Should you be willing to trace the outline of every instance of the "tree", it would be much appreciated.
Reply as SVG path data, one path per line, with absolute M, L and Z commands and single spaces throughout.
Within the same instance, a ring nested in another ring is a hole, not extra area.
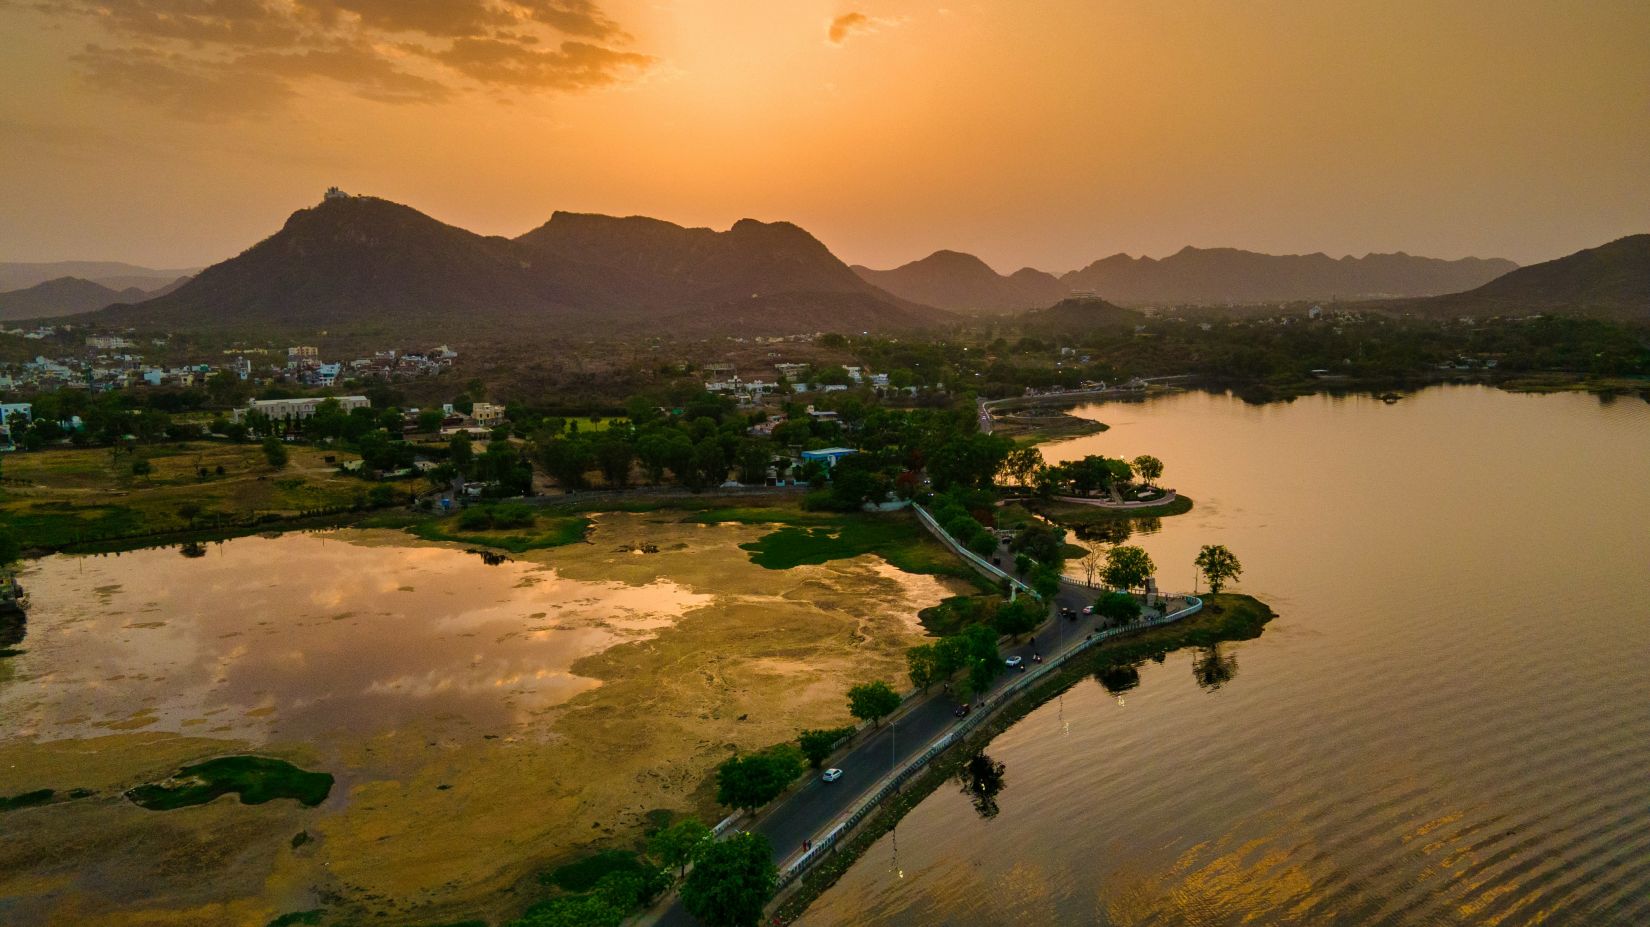
M 1119 590 L 1127 590 L 1139 587 L 1143 588 L 1148 580 L 1155 572 L 1155 566 L 1146 552 L 1141 548 L 1127 545 L 1114 547 L 1108 551 L 1106 565 L 1102 571 L 1102 579 L 1106 585 Z
M 723 841 L 707 843 L 694 859 L 694 868 L 683 884 L 681 895 L 685 909 L 707 927 L 753 927 L 759 923 L 765 906 L 772 897 L 777 885 L 777 871 L 773 862 L 771 845 L 763 834 L 741 832 Z
M 288 462 L 288 451 L 284 444 L 277 437 L 271 436 L 264 439 L 262 449 L 268 463 L 273 469 L 282 469 L 286 467 Z
M 871 721 L 875 727 L 881 719 L 896 710 L 901 702 L 900 697 L 887 682 L 880 680 L 854 686 L 848 690 L 849 711 L 855 718 Z
M 1208 583 L 1212 594 L 1219 594 L 1226 582 L 1237 578 L 1243 572 L 1243 568 L 1233 553 L 1223 545 L 1204 545 L 1195 559 L 1195 564 Z
M 449 461 L 455 470 L 461 473 L 468 471 L 472 466 L 474 459 L 474 454 L 471 439 L 467 433 L 460 432 L 451 438 L 448 445 L 449 453 Z
M 802 756 L 798 748 L 783 744 L 755 754 L 731 757 L 717 768 L 717 802 L 728 807 L 751 810 L 766 804 L 781 793 L 802 771 Z
M 203 508 L 198 504 L 190 502 L 182 504 L 178 508 L 178 513 L 183 518 L 192 526 L 196 520 L 202 513 Z
M 804 730 L 799 733 L 798 742 L 804 757 L 812 768 L 819 769 L 837 743 L 855 732 L 851 726 L 829 729 L 814 729 Z
M 1058 571 L 1045 564 L 1039 564 L 1032 573 L 1029 584 L 1038 598 L 1046 601 L 1051 599 L 1057 595 L 1060 589 L 1061 575 Z
M 1026 447 L 1014 450 L 1008 453 L 1002 465 L 1002 473 L 1013 479 L 1016 484 L 1022 487 L 1031 487 L 1038 471 L 1043 467 L 1044 463 L 1041 453 L 1034 447 Z
M 1022 595 L 998 608 L 991 621 L 992 627 L 1000 634 L 1015 638 L 1035 630 L 1046 616 L 1046 606 L 1034 597 Z
M 988 691 L 992 683 L 1002 668 L 1002 662 L 998 659 L 974 658 L 969 665 L 967 674 L 964 681 L 964 688 L 965 694 L 980 695 Z
M 21 555 L 21 544 L 15 532 L 8 527 L 0 526 L 0 566 L 6 565 L 18 559 Z
M 1091 549 L 1081 558 L 1080 563 L 1083 570 L 1087 585 L 1093 586 L 1104 562 L 1104 556 L 1096 549 Z
M 1125 592 L 1109 592 L 1095 602 L 1095 612 L 1109 622 L 1125 624 L 1137 619 L 1142 609 L 1141 605 L 1135 597 Z
M 1134 458 L 1132 462 L 1134 469 L 1147 484 L 1151 485 L 1162 475 L 1164 468 L 1163 461 L 1151 455 L 1141 455 Z
M 430 433 L 438 431 L 444 419 L 444 413 L 439 409 L 425 409 L 420 411 L 417 420 L 417 427 L 420 432 Z
M 598 466 L 608 484 L 614 488 L 623 489 L 629 485 L 630 470 L 636 456 L 635 449 L 628 435 L 621 431 L 612 429 L 603 432 L 594 442 L 594 456 Z
M 148 460 L 142 459 L 137 459 L 132 462 L 131 467 L 131 471 L 134 475 L 141 476 L 148 476 L 152 471 L 152 466 Z
M 677 868 L 679 875 L 685 874 L 686 866 L 702 848 L 704 843 L 712 837 L 711 829 L 695 818 L 685 818 L 654 834 L 648 841 L 648 851 L 657 860 L 667 866 Z
M 907 653 L 908 675 L 913 685 L 926 692 L 933 682 L 941 679 L 939 655 L 935 644 L 924 644 L 908 648 Z

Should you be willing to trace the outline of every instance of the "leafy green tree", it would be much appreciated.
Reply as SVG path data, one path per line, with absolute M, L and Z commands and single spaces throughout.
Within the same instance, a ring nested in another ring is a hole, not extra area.
M 1038 597 L 1046 602 L 1058 594 L 1061 584 L 1061 573 L 1046 564 L 1039 564 L 1031 575 L 1029 584 Z
M 1039 470 L 1044 466 L 1044 461 L 1040 452 L 1034 447 L 1017 448 L 1008 453 L 1003 462 L 1001 472 L 1022 487 L 1031 487 Z
M 537 442 L 538 462 L 565 490 L 583 489 L 587 484 L 586 474 L 595 464 L 595 456 L 587 439 L 575 436 L 564 438 L 552 438 Z
M 855 728 L 849 727 L 827 729 L 814 729 L 804 730 L 799 733 L 798 742 L 804 756 L 811 767 L 817 769 L 821 767 L 824 761 L 831 753 L 836 743 L 853 734 Z
M 1001 662 L 995 659 L 991 660 L 976 658 L 971 661 L 964 682 L 964 690 L 965 694 L 976 696 L 986 693 L 1002 668 Z
M 282 469 L 287 466 L 289 457 L 287 448 L 278 438 L 271 436 L 264 439 L 262 446 L 263 452 L 269 465 L 275 469 Z
M 751 810 L 766 804 L 781 793 L 801 774 L 803 760 L 800 751 L 795 747 L 785 744 L 751 755 L 730 757 L 717 768 L 717 802 L 728 807 Z
M 948 679 L 966 666 L 969 658 L 967 641 L 961 636 L 954 635 L 942 638 L 933 645 L 934 652 L 936 680 Z
M 1228 581 L 1236 579 L 1243 572 L 1243 568 L 1233 553 L 1223 545 L 1204 545 L 1195 559 L 1195 564 L 1208 583 L 1211 593 L 1218 594 Z
M 913 685 L 926 692 L 933 683 L 941 678 L 939 656 L 935 644 L 924 644 L 912 647 L 907 650 L 908 675 Z
M 756 927 L 777 886 L 777 874 L 771 846 L 764 835 L 742 831 L 726 840 L 707 844 L 696 858 L 693 869 L 683 884 L 681 895 L 685 909 L 707 927 Z
M 439 409 L 431 408 L 420 411 L 417 421 L 417 427 L 420 432 L 433 433 L 439 429 L 444 419 L 444 413 Z
M 472 441 L 467 433 L 460 432 L 454 435 L 448 442 L 448 461 L 454 469 L 461 473 L 469 472 L 474 461 L 474 455 Z
M 1141 603 L 1133 596 L 1125 592 L 1109 592 L 1099 598 L 1095 604 L 1095 612 L 1111 623 L 1128 623 L 1137 619 L 1142 611 Z
M 636 456 L 635 447 L 625 431 L 609 428 L 594 440 L 594 455 L 598 466 L 608 484 L 615 488 L 623 489 L 629 486 L 631 468 Z
M 1150 455 L 1139 455 L 1132 460 L 1133 468 L 1147 484 L 1151 485 L 1162 476 L 1164 466 L 1162 460 Z
M 880 720 L 895 711 L 900 703 L 900 697 L 887 682 L 879 680 L 852 686 L 847 693 L 850 713 L 857 719 L 873 722 L 873 726 L 880 724 Z
M 1005 603 L 998 608 L 992 619 L 992 626 L 999 634 L 1017 638 L 1034 630 L 1040 625 L 1046 616 L 1046 605 L 1031 596 L 1021 595 L 1012 601 Z
M 148 476 L 152 471 L 152 466 L 148 460 L 140 458 L 132 461 L 131 466 L 131 471 L 134 475 L 141 476 Z
M 21 556 L 21 544 L 16 533 L 10 527 L 0 526 L 0 567 L 13 562 Z
M 1101 572 L 1102 581 L 1112 588 L 1126 591 L 1138 587 L 1144 588 L 1148 579 L 1155 573 L 1155 566 L 1145 550 L 1137 546 L 1126 545 L 1114 547 L 1108 552 L 1106 565 Z
M 687 865 L 712 837 L 711 829 L 695 818 L 685 818 L 653 834 L 648 841 L 648 852 L 657 860 L 667 866 L 678 870 L 678 875 L 684 874 Z

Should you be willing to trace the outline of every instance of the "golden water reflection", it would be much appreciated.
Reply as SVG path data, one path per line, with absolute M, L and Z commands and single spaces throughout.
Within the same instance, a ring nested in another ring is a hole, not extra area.
M 30 584 L 53 592 L 36 603 L 25 654 L 13 660 L 22 684 L 0 689 L 0 720 L 13 735 L 49 740 L 140 728 L 245 739 L 304 738 L 325 732 L 378 730 L 424 716 L 454 717 L 481 728 L 501 730 L 600 683 L 570 671 L 574 662 L 623 640 L 647 636 L 686 610 L 711 600 L 663 579 L 641 585 L 568 580 L 547 567 L 516 561 L 488 567 L 479 557 L 444 548 L 373 545 L 370 533 L 250 538 L 214 546 L 205 557 L 190 560 L 162 550 L 98 558 L 48 558 L 30 571 Z

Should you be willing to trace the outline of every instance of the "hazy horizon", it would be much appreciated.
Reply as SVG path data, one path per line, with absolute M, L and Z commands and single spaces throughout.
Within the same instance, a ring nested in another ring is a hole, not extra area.
M 722 230 L 741 217 L 796 222 L 848 262 L 889 269 L 945 248 L 975 254 L 1004 274 L 1025 266 L 1061 273 L 1114 253 L 1163 257 L 1192 244 L 1281 254 L 1398 252 L 1442 258 L 1502 257 L 1530 265 L 1650 228 L 1650 5 L 1608 1 L 1571 8 L 1531 2 L 1269 4 L 1198 0 L 1155 6 L 1049 0 L 1012 4 L 800 1 L 462 0 L 430 6 L 371 0 L 255 0 L 217 7 L 179 0 L 68 0 L 28 5 L 0 0 L 0 78 L 27 89 L 0 102 L 0 261 L 113 260 L 155 267 L 208 266 L 250 248 L 332 185 L 388 198 L 477 233 L 519 236 L 560 210 L 652 217 Z

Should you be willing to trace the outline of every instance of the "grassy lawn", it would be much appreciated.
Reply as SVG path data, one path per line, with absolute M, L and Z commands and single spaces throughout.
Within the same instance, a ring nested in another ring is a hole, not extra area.
M 533 525 L 506 529 L 468 530 L 459 527 L 459 516 L 422 519 L 408 528 L 414 535 L 427 540 L 452 542 L 491 547 L 521 553 L 530 550 L 558 547 L 583 541 L 591 521 L 581 516 L 549 515 L 534 515 Z
M 865 554 L 877 554 L 899 569 L 912 573 L 943 575 L 972 579 L 976 574 L 924 530 L 914 516 L 905 513 L 876 515 L 868 514 L 834 515 L 803 513 L 810 517 L 801 524 L 789 524 L 741 548 L 751 552 L 751 562 L 769 569 L 781 570 L 805 564 L 821 564 L 831 560 L 851 558 Z M 722 517 L 721 521 L 736 521 L 741 519 Z
M 237 793 L 242 803 L 252 805 L 289 797 L 309 808 L 320 804 L 330 792 L 334 781 L 332 774 L 308 772 L 282 760 L 253 756 L 230 756 L 184 767 L 166 782 L 148 784 L 131 789 L 126 794 L 131 801 L 148 810 L 163 811 L 207 803 L 223 795 Z
M 0 518 L 18 530 L 26 546 L 58 548 L 83 540 L 187 529 L 211 524 L 215 517 L 242 520 L 263 515 L 291 516 L 310 511 L 351 505 L 370 485 L 336 473 L 321 450 L 289 445 L 290 463 L 283 471 L 270 468 L 258 445 L 192 442 L 140 447 L 133 452 L 99 449 L 57 449 L 7 455 L 3 461 L 5 481 L 0 486 Z M 146 476 L 132 473 L 132 463 L 146 460 L 151 470 Z M 333 451 L 339 461 L 354 456 Z M 192 526 L 188 507 L 197 509 Z

